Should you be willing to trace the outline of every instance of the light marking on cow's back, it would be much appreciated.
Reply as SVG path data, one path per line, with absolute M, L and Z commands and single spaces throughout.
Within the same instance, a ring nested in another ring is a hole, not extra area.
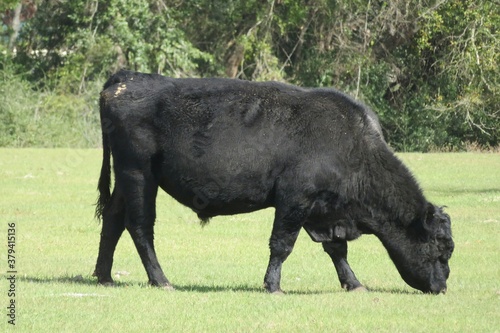
M 125 83 L 123 83 L 119 85 L 114 94 L 114 97 L 116 97 L 120 95 L 121 93 L 127 89 L 127 87 Z

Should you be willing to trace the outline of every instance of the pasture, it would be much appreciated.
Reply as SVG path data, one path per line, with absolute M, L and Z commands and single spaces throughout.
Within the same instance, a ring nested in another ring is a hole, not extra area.
M 450 263 L 451 272 L 447 295 L 426 295 L 406 285 L 378 240 L 372 236 L 363 236 L 350 244 L 349 261 L 358 278 L 371 292 L 347 293 L 341 289 L 332 263 L 319 244 L 313 243 L 303 231 L 292 254 L 283 266 L 282 287 L 288 294 L 280 296 L 266 294 L 261 287 L 269 255 L 268 245 L 273 215 L 272 209 L 249 214 L 214 218 L 208 226 L 201 228 L 194 213 L 181 206 L 163 192 L 159 194 L 156 230 L 156 248 L 165 273 L 177 290 L 169 292 L 147 286 L 146 274 L 128 233 L 124 234 L 117 248 L 113 270 L 118 286 L 111 288 L 97 286 L 92 274 L 97 256 L 100 225 L 93 217 L 97 182 L 101 161 L 101 150 L 37 149 L 0 149 L 1 196 L 0 207 L 2 245 L 0 267 L 3 274 L 8 271 L 6 242 L 9 222 L 16 225 L 15 263 L 17 272 L 15 296 L 16 314 L 15 328 L 21 332 L 354 332 L 500 332 L 500 154 L 459 153 L 453 154 L 398 154 L 418 179 L 427 198 L 435 204 L 448 206 L 456 247 Z M 0 332 L 13 328 L 8 324 L 9 286 L 4 276 L 1 283 L 0 304 L 2 311 Z

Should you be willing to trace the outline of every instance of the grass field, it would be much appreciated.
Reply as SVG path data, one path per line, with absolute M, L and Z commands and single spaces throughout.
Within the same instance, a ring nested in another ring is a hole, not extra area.
M 271 230 L 273 211 L 269 210 L 243 215 L 214 218 L 207 227 L 201 228 L 194 214 L 163 193 L 159 196 L 156 235 L 157 252 L 166 274 L 177 290 L 170 292 L 148 287 L 146 275 L 129 235 L 125 234 L 118 245 L 113 272 L 119 275 L 117 288 L 98 287 L 92 275 L 97 254 L 100 226 L 93 218 L 94 204 L 101 152 L 97 150 L 0 149 L 1 223 L 0 228 L 4 246 L 0 250 L 0 268 L 2 273 L 7 272 L 7 223 L 16 224 L 16 330 L 22 332 L 353 332 L 500 332 L 500 154 L 404 154 L 400 155 L 422 185 L 428 199 L 437 204 L 448 206 L 447 211 L 451 216 L 456 248 L 450 263 L 451 272 L 447 295 L 425 295 L 407 286 L 400 277 L 381 244 L 372 236 L 364 236 L 350 244 L 350 263 L 358 278 L 372 291 L 365 293 L 347 293 L 341 290 L 332 264 L 320 245 L 313 243 L 305 232 L 300 235 L 294 251 L 283 266 L 282 287 L 288 294 L 281 296 L 267 295 L 261 288 L 268 258 L 268 240 Z M 4 277 L 0 285 L 1 333 L 8 330 L 9 283 Z

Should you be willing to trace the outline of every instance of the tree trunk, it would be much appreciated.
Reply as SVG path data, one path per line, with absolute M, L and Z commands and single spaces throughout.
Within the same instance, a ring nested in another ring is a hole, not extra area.
M 14 11 L 14 16 L 12 22 L 12 32 L 10 36 L 9 43 L 9 50 L 14 51 L 15 45 L 21 26 L 21 15 L 22 3 L 20 2 L 16 7 Z
M 227 77 L 232 78 L 236 78 L 238 74 L 239 68 L 244 58 L 244 54 L 245 50 L 243 46 L 243 45 L 236 43 L 231 49 L 227 57 L 226 64 L 226 73 Z

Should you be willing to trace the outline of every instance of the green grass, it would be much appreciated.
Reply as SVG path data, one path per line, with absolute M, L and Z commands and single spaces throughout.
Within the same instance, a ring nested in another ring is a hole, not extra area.
M 500 332 L 500 154 L 404 154 L 400 155 L 419 180 L 428 198 L 436 204 L 448 206 L 447 211 L 451 215 L 456 248 L 450 264 L 451 270 L 447 295 L 425 295 L 409 287 L 403 282 L 382 246 L 374 236 L 364 236 L 350 244 L 350 264 L 360 280 L 373 291 L 366 293 L 347 293 L 341 290 L 332 264 L 321 248 L 302 233 L 292 254 L 283 267 L 282 286 L 289 294 L 282 296 L 267 295 L 261 288 L 268 258 L 267 242 L 271 231 L 273 211 L 267 210 L 250 214 L 214 218 L 207 227 L 201 228 L 194 214 L 163 193 L 159 196 L 155 246 L 167 276 L 178 290 L 170 292 L 148 287 L 146 275 L 129 235 L 125 234 L 118 245 L 113 272 L 125 272 L 115 288 L 99 287 L 91 276 L 97 254 L 100 226 L 93 218 L 96 184 L 100 167 L 100 150 L 0 149 L 1 237 L 6 245 L 8 221 L 17 224 L 17 311 L 16 330 L 23 332 L 348 332 Z M 0 331 L 6 332 L 7 283 L 2 279 L 0 294 L 1 321 Z M 7 272 L 6 249 L 4 245 L 0 251 L 0 268 L 2 273 Z

